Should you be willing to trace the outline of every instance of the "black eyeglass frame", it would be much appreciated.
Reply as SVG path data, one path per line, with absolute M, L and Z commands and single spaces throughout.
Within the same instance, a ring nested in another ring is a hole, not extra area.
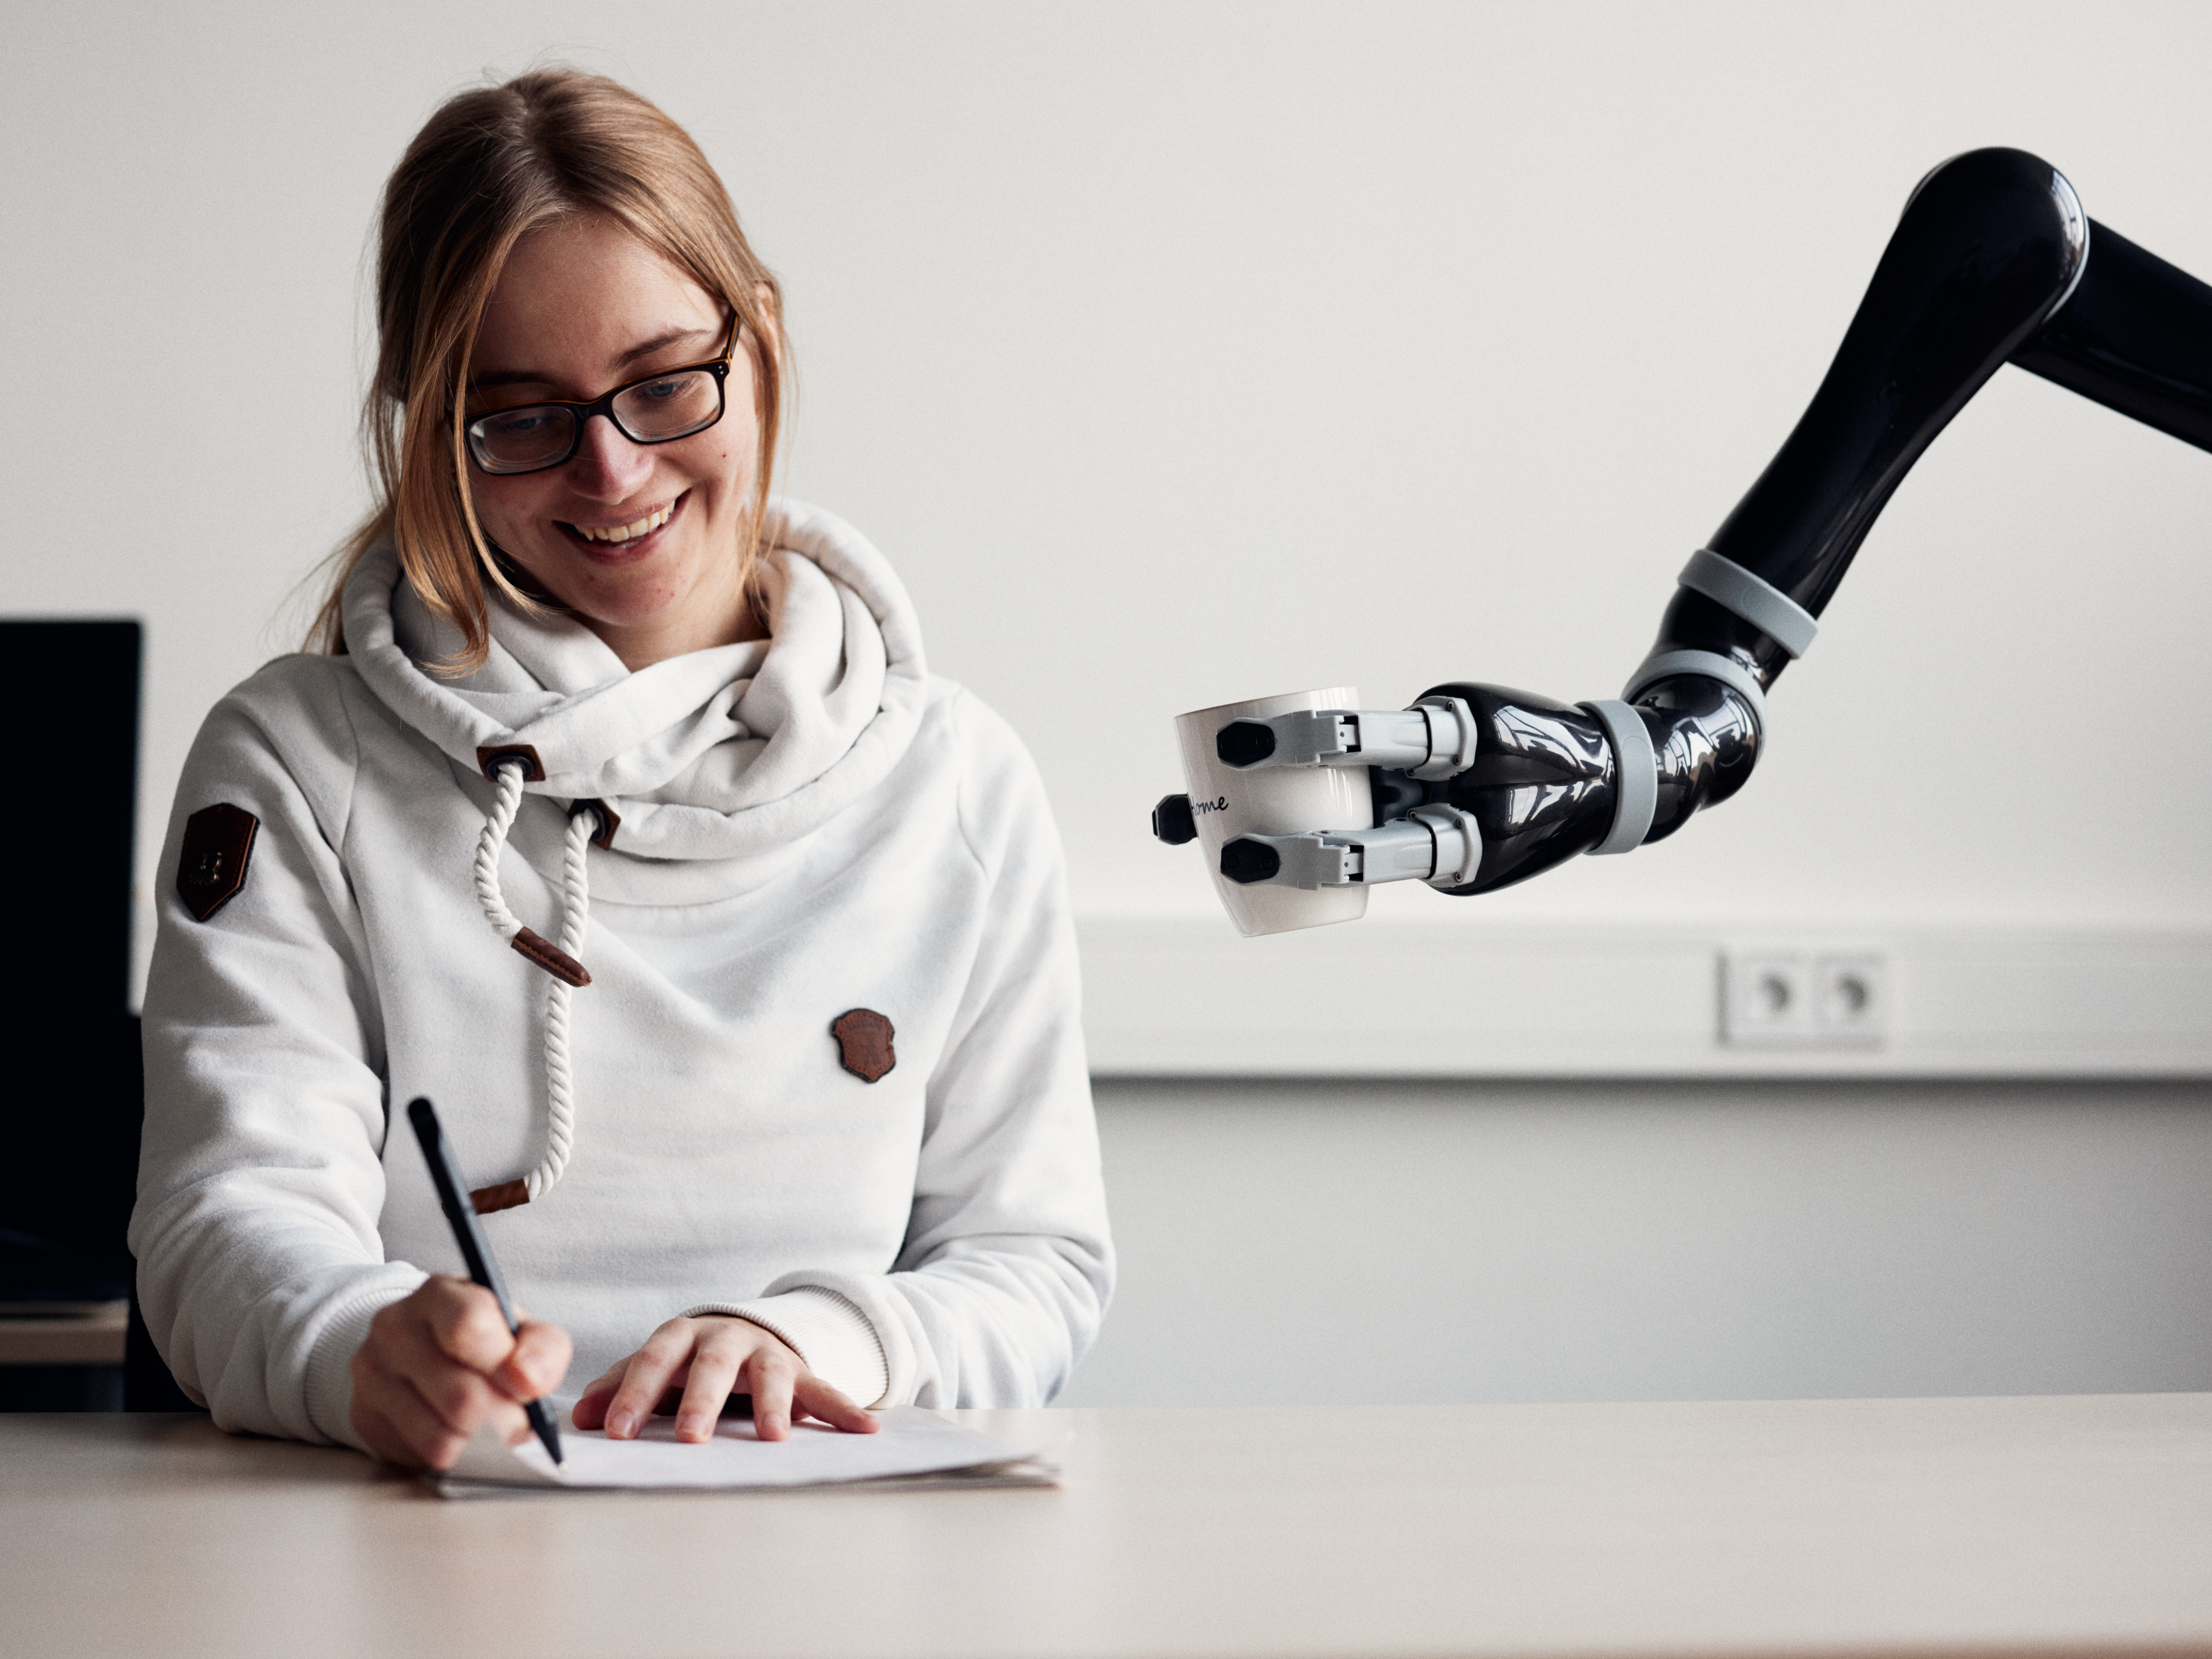
M 544 399 L 485 412 L 467 421 L 464 429 L 471 459 L 480 471 L 491 477 L 520 477 L 564 465 L 575 456 L 590 419 L 603 415 L 630 442 L 647 447 L 678 441 L 712 428 L 726 414 L 726 381 L 742 333 L 742 318 L 733 314 L 727 344 L 717 359 L 664 369 L 626 383 L 589 402 Z M 702 371 L 714 375 L 718 406 L 713 417 L 684 432 L 663 437 L 642 437 L 632 433 L 614 409 L 615 400 L 629 392 L 672 376 Z M 488 464 L 480 447 L 479 426 L 489 420 L 534 409 L 563 409 L 575 415 L 568 446 L 557 458 L 526 467 L 501 469 Z

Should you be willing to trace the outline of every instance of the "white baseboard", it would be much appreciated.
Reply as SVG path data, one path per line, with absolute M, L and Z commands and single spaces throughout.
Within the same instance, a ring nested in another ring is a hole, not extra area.
M 1717 930 L 1576 925 L 1486 928 L 1363 922 L 1248 941 L 1222 921 L 1111 919 L 1080 922 L 1092 1069 L 1100 1077 L 1223 1076 L 1592 1077 L 2212 1077 L 2212 933 L 2148 930 Z M 1728 949 L 1771 945 L 1880 951 L 1888 962 L 1887 1027 L 1878 1045 L 1852 1049 L 1743 1049 L 1723 1042 L 1719 1015 L 1720 960 Z

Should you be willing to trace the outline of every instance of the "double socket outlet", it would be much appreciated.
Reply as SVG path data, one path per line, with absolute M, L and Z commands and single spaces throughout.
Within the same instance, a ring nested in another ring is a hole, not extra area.
M 1719 960 L 1720 1040 L 1728 1048 L 1816 1050 L 1875 1049 L 1884 1046 L 1890 1018 L 1889 970 L 1886 955 L 1875 950 L 1763 945 L 1723 951 Z

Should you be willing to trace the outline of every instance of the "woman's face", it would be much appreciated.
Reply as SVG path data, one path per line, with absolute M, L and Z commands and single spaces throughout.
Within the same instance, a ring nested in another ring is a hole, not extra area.
M 759 438 L 749 334 L 733 356 L 721 420 L 693 436 L 651 447 L 633 443 L 602 415 L 587 422 L 576 454 L 561 466 L 519 476 L 491 476 L 467 464 L 477 512 L 486 534 L 548 594 L 590 625 L 633 671 L 672 655 L 760 635 L 742 590 L 738 533 L 754 481 Z M 721 304 L 678 269 L 610 219 L 589 214 L 531 231 L 516 246 L 491 296 L 477 342 L 465 407 L 468 417 L 545 399 L 586 401 L 654 373 L 716 359 L 726 341 L 731 319 Z

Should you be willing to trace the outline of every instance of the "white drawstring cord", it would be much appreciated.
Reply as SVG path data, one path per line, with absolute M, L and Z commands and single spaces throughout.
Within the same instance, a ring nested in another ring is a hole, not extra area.
M 474 882 L 479 903 L 488 921 L 503 939 L 512 940 L 525 929 L 505 903 L 498 873 L 499 860 L 522 796 L 526 767 L 520 758 L 494 764 L 495 802 L 478 841 L 474 864 Z
M 523 1179 L 530 1200 L 538 1199 L 561 1178 L 571 1153 L 574 1137 L 573 1079 L 568 1043 L 570 1005 L 574 988 L 565 979 L 556 975 L 550 983 L 544 1019 L 544 1043 L 549 1114 L 547 1147 L 540 1164 Z M 587 808 L 572 813 L 567 830 L 562 886 L 562 916 L 559 949 L 573 960 L 580 957 L 588 917 L 587 848 L 596 829 L 596 815 Z
M 519 952 L 547 971 L 551 979 L 543 1021 L 549 1115 L 546 1152 L 537 1168 L 523 1177 L 471 1194 L 480 1213 L 541 1198 L 561 1178 L 573 1149 L 574 1121 L 574 1080 L 569 1050 L 569 1012 L 573 989 L 592 982 L 580 959 L 588 921 L 588 848 L 599 823 L 595 803 L 572 811 L 565 839 L 559 945 L 554 945 L 520 922 L 505 902 L 497 868 L 522 796 L 527 768 L 522 757 L 495 757 L 489 764 L 497 793 L 475 852 L 474 882 L 481 909 L 491 927 Z

